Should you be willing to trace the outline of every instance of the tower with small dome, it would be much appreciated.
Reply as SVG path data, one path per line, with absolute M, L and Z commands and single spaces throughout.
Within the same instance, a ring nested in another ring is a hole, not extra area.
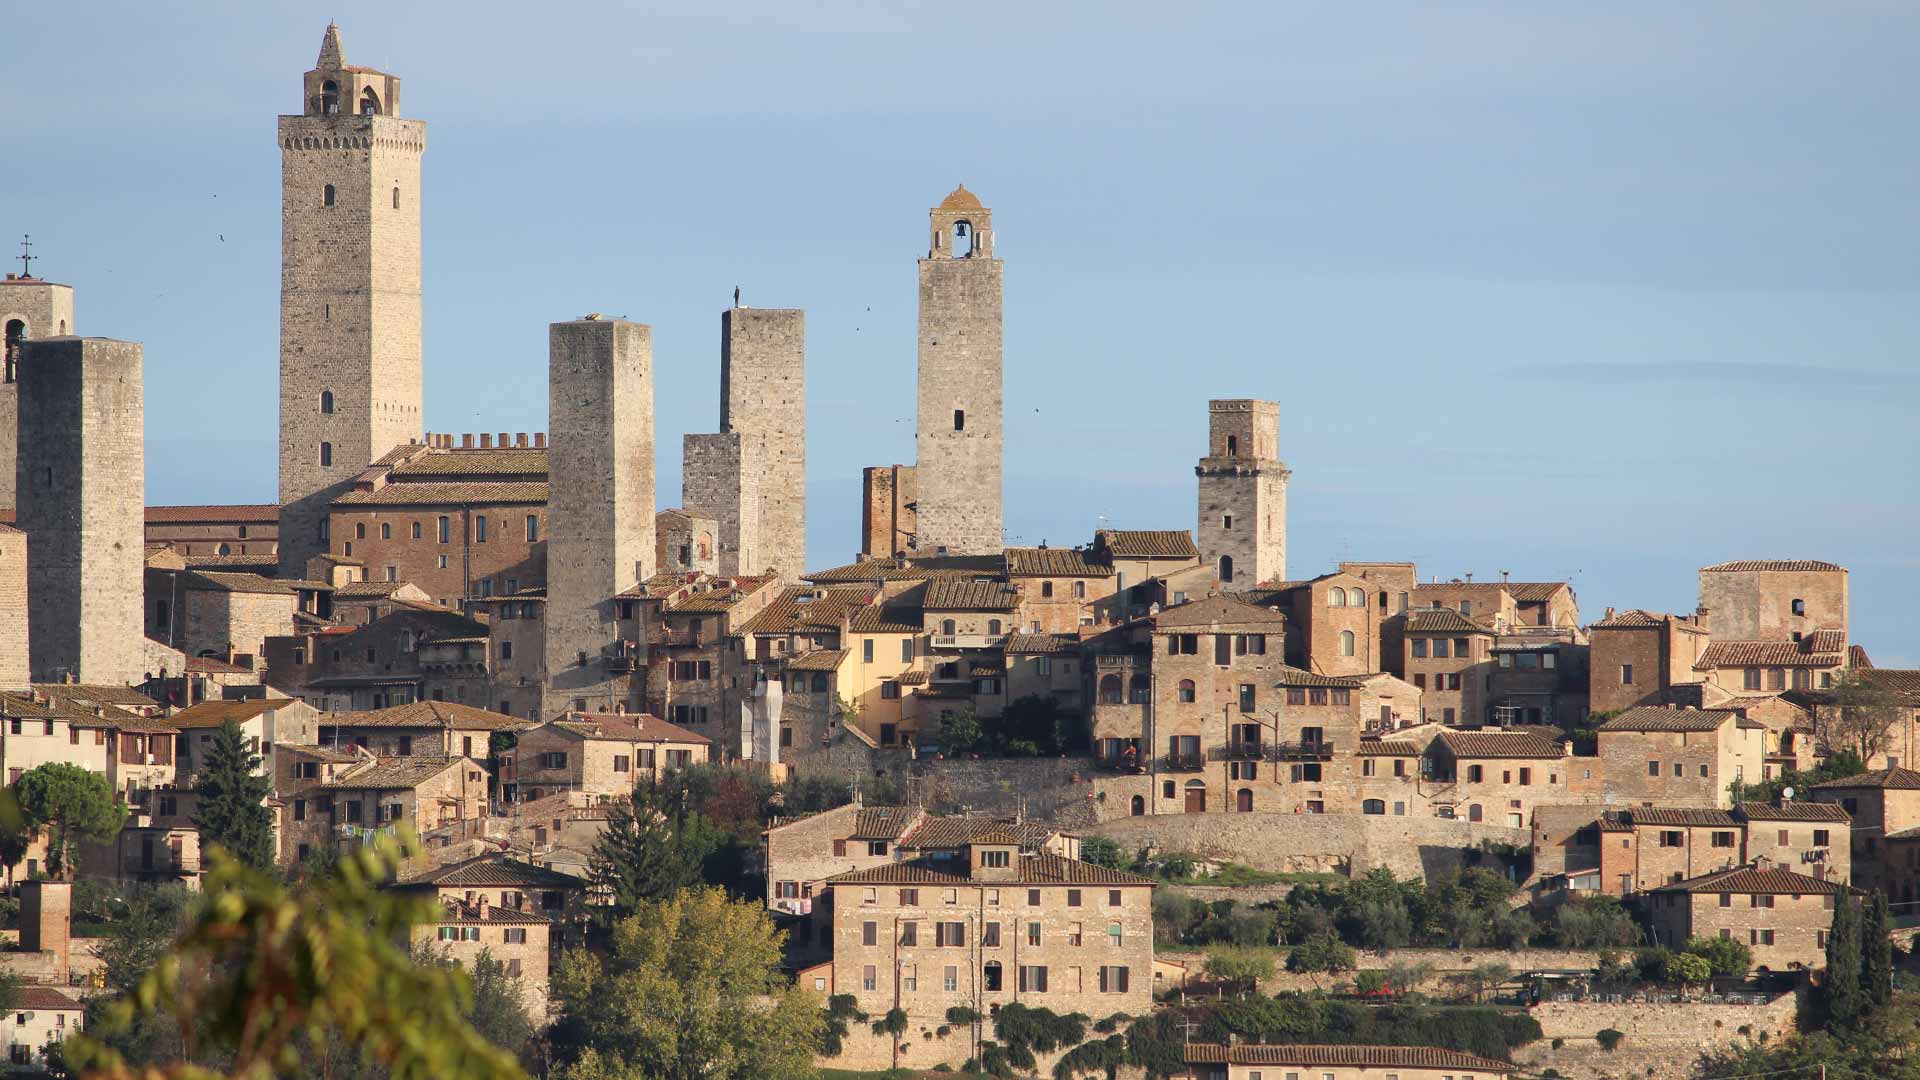
M 1002 549 L 1004 425 L 1002 322 L 1003 264 L 995 255 L 991 211 L 961 184 L 930 212 L 930 249 L 919 265 L 918 415 L 917 438 L 917 528 L 911 542 L 914 555 L 999 553 Z

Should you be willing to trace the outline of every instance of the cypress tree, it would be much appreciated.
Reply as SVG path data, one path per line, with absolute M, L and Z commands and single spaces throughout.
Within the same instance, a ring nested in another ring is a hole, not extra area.
M 1823 989 L 1830 1022 L 1840 1026 L 1851 1026 L 1863 1015 L 1865 1003 L 1861 983 L 1861 950 L 1859 914 L 1850 896 L 1843 892 L 1837 896 L 1827 947 L 1827 970 Z
M 275 844 L 272 812 L 264 805 L 271 791 L 269 779 L 258 771 L 262 759 L 252 751 L 236 721 L 229 719 L 216 731 L 196 780 L 197 811 L 193 819 L 199 829 L 203 848 L 217 845 L 245 864 L 261 870 L 271 870 L 275 861 Z
M 1876 891 L 1867 909 L 1861 931 L 1861 975 L 1862 989 L 1867 1009 L 1872 1010 L 1888 1005 L 1891 997 L 1893 954 L 1891 938 L 1891 918 L 1888 900 L 1885 891 Z

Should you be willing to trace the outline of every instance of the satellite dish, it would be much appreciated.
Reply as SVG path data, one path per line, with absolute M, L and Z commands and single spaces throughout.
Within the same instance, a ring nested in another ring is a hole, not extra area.
M 1795 794 L 1794 789 L 1790 786 L 1783 788 L 1780 797 L 1784 800 L 1791 800 Z

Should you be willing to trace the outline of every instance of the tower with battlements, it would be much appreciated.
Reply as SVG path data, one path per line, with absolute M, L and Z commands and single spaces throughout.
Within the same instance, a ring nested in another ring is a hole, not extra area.
M 399 78 L 368 68 L 346 65 L 337 26 L 328 25 L 315 69 L 305 74 L 302 113 L 280 116 L 278 130 L 283 165 L 279 500 L 283 506 L 279 535 L 280 564 L 286 576 L 298 577 L 311 557 L 329 550 L 327 506 L 354 476 L 392 449 L 422 433 L 420 170 L 426 123 L 400 117 Z
M 1216 569 L 1222 586 L 1242 588 L 1286 578 L 1286 493 L 1290 472 L 1278 456 L 1278 403 L 1245 399 L 1209 401 L 1209 449 L 1197 465 L 1199 513 L 1195 538 L 1201 554 Z
M 1004 449 L 1002 319 L 1003 265 L 995 256 L 991 211 L 961 185 L 930 211 L 931 236 L 929 254 L 919 262 L 918 412 L 916 477 L 918 489 L 913 550 L 917 555 L 998 553 L 1003 547 L 1002 470 Z
M 7 273 L 0 281 L 0 369 L 0 507 L 15 506 L 14 494 L 19 403 L 19 362 L 27 340 L 73 334 L 73 294 L 70 286 L 21 273 Z

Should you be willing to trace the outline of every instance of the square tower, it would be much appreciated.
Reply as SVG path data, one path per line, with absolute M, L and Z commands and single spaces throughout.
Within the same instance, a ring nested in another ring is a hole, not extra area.
M 28 571 L 27 539 L 25 534 L 7 525 L 0 525 L 0 691 L 23 690 L 31 684 L 27 577 Z
M 737 433 L 754 445 L 747 452 L 757 460 L 757 543 L 752 564 L 739 566 L 738 573 L 757 574 L 771 567 L 788 579 L 806 570 L 806 518 L 804 344 L 804 311 L 792 309 L 756 309 L 735 306 L 722 314 L 722 378 L 720 432 Z
M 27 342 L 21 362 L 16 525 L 27 534 L 33 555 L 27 567 L 31 675 L 34 682 L 58 682 L 70 675 L 88 683 L 123 685 L 141 682 L 144 674 L 144 444 L 142 347 L 137 343 L 95 338 L 60 337 Z
M 72 287 L 22 274 L 8 273 L 0 283 L 0 353 L 0 507 L 13 507 L 19 408 L 18 371 L 21 351 L 26 340 L 74 334 Z
M 713 520 L 717 528 L 717 573 L 724 575 L 759 575 L 776 562 L 771 558 L 764 516 L 767 504 L 762 485 L 768 471 L 763 444 L 740 431 L 709 434 L 687 434 L 683 436 L 683 507 L 693 513 Z M 779 567 L 783 574 L 796 575 L 805 568 L 797 565 Z
M 344 63 L 337 26 L 327 27 L 316 68 L 304 76 L 304 113 L 278 118 L 283 165 L 279 498 L 283 508 L 278 540 L 283 576 L 298 577 L 309 558 L 327 552 L 326 507 L 360 471 L 395 447 L 418 438 L 422 430 L 420 174 L 425 122 L 399 118 L 399 78 Z
M 650 327 L 625 320 L 591 318 L 550 325 L 549 409 L 550 420 L 544 718 L 569 708 L 600 710 L 640 706 L 644 667 L 620 640 L 616 595 L 653 576 L 655 556 L 654 423 Z
M 1202 556 L 1216 569 L 1221 585 L 1240 588 L 1285 579 L 1286 491 L 1290 472 L 1278 458 L 1278 403 L 1246 399 L 1209 401 L 1209 451 L 1197 464 L 1199 515 L 1196 536 Z
M 914 554 L 996 554 L 1003 549 L 1003 432 L 1002 263 L 994 256 L 991 211 L 961 185 L 932 210 L 930 255 L 919 261 L 919 307 L 917 469 L 918 493 Z

